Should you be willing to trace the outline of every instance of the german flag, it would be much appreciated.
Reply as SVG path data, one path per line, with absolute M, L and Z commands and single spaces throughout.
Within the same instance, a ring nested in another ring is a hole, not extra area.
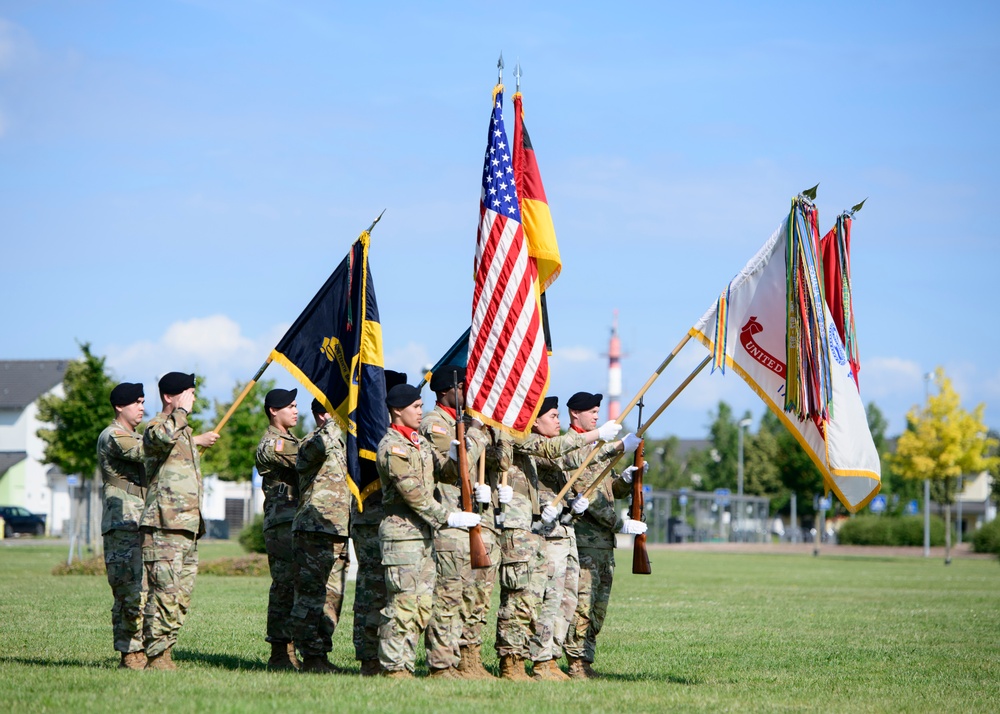
M 553 223 L 531 141 L 523 120 L 522 95 L 518 92 L 513 95 L 515 114 L 513 149 L 513 166 L 517 194 L 520 204 L 522 226 L 527 242 L 529 254 L 536 259 L 540 291 L 544 291 L 555 282 L 561 271 L 561 260 Z
M 348 484 L 362 511 L 364 499 L 380 486 L 375 464 L 377 447 L 389 426 L 385 401 L 386 395 L 381 327 L 373 282 L 368 263 L 370 234 L 365 231 L 271 353 L 271 358 L 280 363 L 316 397 L 338 421 L 347 436 Z

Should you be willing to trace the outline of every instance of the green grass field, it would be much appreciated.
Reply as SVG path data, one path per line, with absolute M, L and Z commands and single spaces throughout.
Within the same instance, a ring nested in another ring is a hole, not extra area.
M 111 646 L 110 591 L 102 576 L 50 576 L 51 567 L 65 557 L 65 549 L 51 546 L 0 547 L 0 711 L 141 711 L 145 712 L 262 711 L 524 712 L 777 711 L 994 712 L 1000 710 L 1000 568 L 995 561 L 957 560 L 947 568 L 937 559 L 651 552 L 654 576 L 631 576 L 629 552 L 618 551 L 619 569 L 596 667 L 608 677 L 596 682 L 534 683 L 427 681 L 396 682 L 345 675 L 321 676 L 266 672 L 263 666 L 268 650 L 263 638 L 268 582 L 263 578 L 199 577 L 188 619 L 174 653 L 183 670 L 174 673 L 118 671 Z M 331 660 L 356 669 L 350 639 L 352 590 Z M 201 548 L 201 560 L 239 554 L 238 545 L 208 543 Z M 490 639 L 488 665 L 496 668 Z

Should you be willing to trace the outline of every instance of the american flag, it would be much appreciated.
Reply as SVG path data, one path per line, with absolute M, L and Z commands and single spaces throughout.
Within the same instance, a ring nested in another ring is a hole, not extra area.
M 468 410 L 487 423 L 521 435 L 529 431 L 548 386 L 548 359 L 541 322 L 537 266 L 529 254 L 523 231 L 511 160 L 512 154 L 504 128 L 502 87 L 497 88 L 495 96 L 484 163 L 475 267 L 475 284 L 467 370 L 466 403 Z

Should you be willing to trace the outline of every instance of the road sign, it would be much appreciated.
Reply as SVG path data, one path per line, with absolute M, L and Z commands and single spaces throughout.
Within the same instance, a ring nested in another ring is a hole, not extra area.
M 714 492 L 715 499 L 714 499 L 717 504 L 721 506 L 728 506 L 729 502 L 730 490 L 726 488 L 717 488 Z
M 828 497 L 823 497 L 819 499 L 819 510 L 825 511 L 830 509 L 832 504 L 831 503 L 831 499 Z
M 679 504 L 682 506 L 686 506 L 688 502 L 688 498 L 687 494 L 683 493 L 682 492 L 679 496 Z
M 80 485 L 80 480 L 78 476 L 74 475 L 69 475 L 71 476 L 67 476 L 67 486 L 71 487 L 75 487 Z
M 870 501 L 869 507 L 872 512 L 877 514 L 885 511 L 887 503 L 884 495 L 878 495 Z
M 919 502 L 915 499 L 908 502 L 905 507 L 905 513 L 908 515 L 915 515 L 919 514 Z
M 643 492 L 646 496 L 651 494 L 653 489 L 650 485 L 643 485 Z

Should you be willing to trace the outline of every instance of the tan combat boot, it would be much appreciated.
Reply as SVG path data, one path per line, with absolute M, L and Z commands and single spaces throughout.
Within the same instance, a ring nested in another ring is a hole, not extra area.
M 553 660 L 545 660 L 547 661 L 535 662 L 533 666 L 534 673 L 533 678 L 540 681 L 567 681 L 571 679 L 560 670 Z
M 460 647 L 461 658 L 457 669 L 464 679 L 479 680 L 491 679 L 494 677 L 483 667 L 481 658 L 479 645 L 469 645 Z
M 385 678 L 394 679 L 413 679 L 414 675 L 409 670 L 405 669 L 393 671 L 382 669 L 379 674 Z
M 148 670 L 154 670 L 173 671 L 177 669 L 177 665 L 173 662 L 171 654 L 172 648 L 168 648 L 160 654 L 148 657 L 145 667 Z
M 379 660 L 375 659 L 362 660 L 360 671 L 360 675 L 363 677 L 367 677 L 378 676 L 381 671 L 381 666 Z
M 568 676 L 572 679 L 589 679 L 584 667 L 585 662 L 581 659 L 572 657 L 567 657 L 568 663 Z
M 585 660 L 583 660 L 583 669 L 588 679 L 597 679 L 602 678 L 602 675 L 594 670 L 592 667 L 592 663 Z
M 513 681 L 532 681 L 532 678 L 527 675 L 524 669 L 524 660 L 519 655 L 505 655 L 501 656 L 501 678 Z
M 146 656 L 144 652 L 140 651 L 139 652 L 123 653 L 121 655 L 121 660 L 118 666 L 119 669 L 141 670 L 145 668 L 146 662 Z
M 454 667 L 436 668 L 431 667 L 430 670 L 430 677 L 440 679 L 464 679 L 463 675 Z
M 326 655 L 304 655 L 299 671 L 307 673 L 331 674 L 335 673 L 339 670 L 332 666 L 329 662 Z

